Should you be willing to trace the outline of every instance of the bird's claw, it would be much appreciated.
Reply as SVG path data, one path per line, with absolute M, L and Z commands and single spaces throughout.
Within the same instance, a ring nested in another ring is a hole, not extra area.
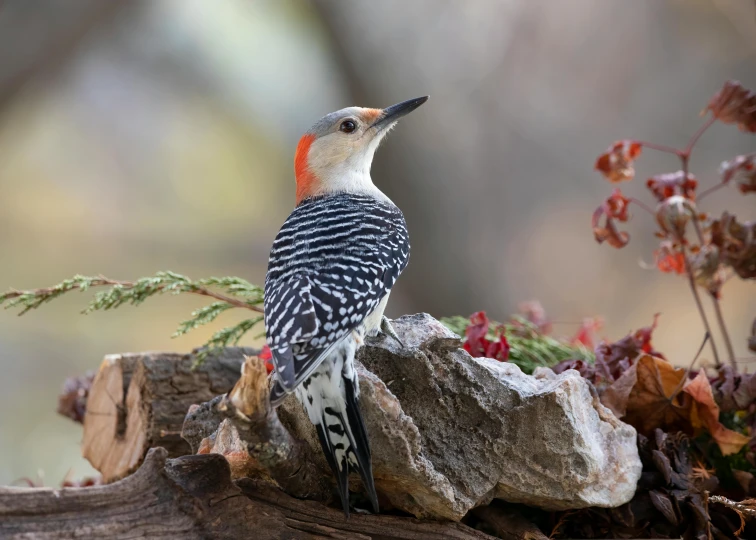
M 403 348 L 406 348 L 402 342 L 399 338 L 392 325 L 389 319 L 385 315 L 382 318 L 380 329 L 383 334 L 389 336 L 393 339 Z

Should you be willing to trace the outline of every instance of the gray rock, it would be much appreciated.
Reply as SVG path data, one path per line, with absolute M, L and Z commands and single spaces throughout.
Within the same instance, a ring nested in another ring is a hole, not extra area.
M 496 498 L 557 510 L 595 506 L 616 507 L 632 499 L 641 470 L 634 429 L 620 421 L 593 396 L 589 383 L 572 369 L 559 375 L 541 369 L 537 376 L 524 375 L 517 366 L 488 359 L 474 359 L 460 347 L 459 338 L 426 313 L 399 318 L 393 322 L 404 348 L 390 338 L 381 337 L 370 340 L 360 352 L 361 407 L 367 424 L 373 454 L 374 474 L 379 495 L 393 506 L 421 517 L 459 520 L 472 508 Z M 296 400 L 286 399 L 278 414 L 291 431 L 319 450 L 316 434 Z M 356 479 L 352 489 L 362 489 Z

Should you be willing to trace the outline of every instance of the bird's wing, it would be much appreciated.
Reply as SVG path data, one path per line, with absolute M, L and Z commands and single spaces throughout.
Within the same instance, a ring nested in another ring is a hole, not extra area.
M 265 311 L 267 340 L 272 353 L 281 392 L 288 393 L 310 375 L 324 357 L 350 332 L 359 326 L 389 291 L 408 262 L 409 247 L 403 215 L 396 207 L 363 196 L 341 195 L 314 201 L 297 208 L 281 229 L 271 251 L 265 294 Z

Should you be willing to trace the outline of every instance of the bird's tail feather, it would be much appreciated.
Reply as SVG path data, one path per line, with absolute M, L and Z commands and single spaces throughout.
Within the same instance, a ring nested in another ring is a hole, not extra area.
M 349 517 L 349 499 L 348 478 L 350 469 L 359 472 L 375 513 L 379 511 L 378 501 L 373 479 L 370 447 L 363 419 L 360 411 L 353 381 L 344 376 L 345 414 L 330 407 L 325 407 L 320 424 L 316 424 L 319 440 L 323 451 L 337 481 L 337 485 L 345 515 Z
M 349 424 L 352 441 L 352 448 L 358 464 L 358 471 L 361 477 L 375 514 L 379 512 L 379 508 L 376 490 L 375 489 L 372 468 L 371 451 L 369 441 L 360 408 L 354 381 L 345 377 L 344 379 L 345 389 L 345 397 L 347 417 Z

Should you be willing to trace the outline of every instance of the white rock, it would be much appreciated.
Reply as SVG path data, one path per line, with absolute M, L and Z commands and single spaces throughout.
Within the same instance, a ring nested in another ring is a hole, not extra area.
M 557 510 L 592 506 L 615 507 L 630 501 L 641 473 L 634 428 L 618 420 L 592 396 L 590 384 L 572 369 L 556 376 L 551 370 L 540 370 L 537 377 L 525 375 L 516 365 L 488 359 L 474 359 L 461 348 L 457 337 L 428 314 L 419 314 L 395 320 L 393 324 L 405 348 L 390 338 L 370 339 L 360 355 L 361 405 L 372 446 L 376 490 L 394 506 L 417 516 L 459 520 L 472 508 L 496 498 Z M 279 411 L 281 418 L 295 434 L 309 441 L 319 451 L 317 439 L 298 403 L 288 399 Z M 357 479 L 351 488 L 361 489 Z

